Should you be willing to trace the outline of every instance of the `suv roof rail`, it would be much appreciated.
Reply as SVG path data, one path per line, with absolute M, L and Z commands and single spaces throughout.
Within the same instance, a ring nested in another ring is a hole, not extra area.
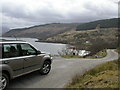
M 27 42 L 23 40 L 10 40 L 4 39 L 0 39 L 0 41 L 20 41 Z

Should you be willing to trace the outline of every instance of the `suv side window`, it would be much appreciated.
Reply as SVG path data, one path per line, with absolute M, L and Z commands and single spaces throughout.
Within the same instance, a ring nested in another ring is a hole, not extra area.
M 16 44 L 4 44 L 3 47 L 4 47 L 3 52 L 3 58 L 18 57 L 19 55 L 19 51 L 17 47 L 19 46 Z
M 21 45 L 22 53 L 23 56 L 30 55 L 35 55 L 36 54 L 36 50 L 31 46 L 28 44 L 19 44 Z

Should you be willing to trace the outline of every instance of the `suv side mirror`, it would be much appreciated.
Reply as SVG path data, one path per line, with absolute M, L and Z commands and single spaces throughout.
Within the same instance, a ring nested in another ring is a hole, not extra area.
M 37 54 L 41 54 L 41 51 L 38 50 L 36 54 L 39 55 Z

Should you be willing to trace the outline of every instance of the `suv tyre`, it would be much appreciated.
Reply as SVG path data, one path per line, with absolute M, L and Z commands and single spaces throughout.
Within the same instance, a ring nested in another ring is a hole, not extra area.
M 50 72 L 51 68 L 51 65 L 49 61 L 44 61 L 44 63 L 41 69 L 40 70 L 40 74 L 42 75 L 46 75 Z

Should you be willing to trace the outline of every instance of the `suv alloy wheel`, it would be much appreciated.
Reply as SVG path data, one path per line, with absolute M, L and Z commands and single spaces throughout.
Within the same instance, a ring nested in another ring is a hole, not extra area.
M 47 75 L 49 72 L 51 68 L 51 65 L 49 61 L 44 61 L 44 63 L 40 71 L 40 74 L 45 75 Z

